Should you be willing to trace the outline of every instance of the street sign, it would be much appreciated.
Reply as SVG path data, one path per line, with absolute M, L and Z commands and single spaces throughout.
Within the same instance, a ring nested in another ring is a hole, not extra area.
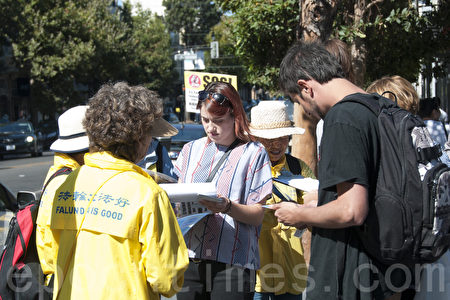
M 182 53 L 184 54 L 179 53 L 174 55 L 174 60 L 178 61 L 185 60 L 193 60 L 197 59 L 197 54 L 195 53 Z
M 219 58 L 219 42 L 217 41 L 213 41 L 210 43 L 211 51 L 211 59 L 215 59 Z

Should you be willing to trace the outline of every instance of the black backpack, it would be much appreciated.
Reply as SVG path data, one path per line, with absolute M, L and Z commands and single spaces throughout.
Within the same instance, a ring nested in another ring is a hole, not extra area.
M 351 102 L 356 102 L 366 106 L 377 116 L 378 121 L 380 148 L 380 162 L 374 201 L 369 201 L 369 212 L 364 224 L 356 229 L 366 251 L 375 259 L 385 264 L 401 263 L 409 265 L 434 262 L 446 252 L 450 244 L 450 168 L 440 161 L 441 152 L 439 144 L 435 145 L 423 121 L 417 116 L 399 107 L 391 100 L 375 94 L 366 97 L 353 98 L 345 98 L 338 103 Z
M 44 275 L 41 270 L 36 246 L 36 222 L 40 200 L 36 200 L 34 194 L 25 192 L 25 193 L 18 192 L 18 205 L 19 209 L 15 215 L 10 221 L 7 237 L 0 256 L 0 300 L 15 299 L 52 299 L 52 289 L 43 285 L 44 281 Z M 57 176 L 65 174 L 69 174 L 72 170 L 69 168 L 65 167 L 55 172 L 48 180 L 43 189 L 43 192 L 51 180 Z

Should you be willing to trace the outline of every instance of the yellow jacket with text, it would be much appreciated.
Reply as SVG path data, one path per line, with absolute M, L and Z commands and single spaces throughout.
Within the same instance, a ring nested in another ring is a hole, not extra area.
M 39 254 L 44 258 L 57 254 L 55 267 L 52 271 L 55 275 L 53 298 L 62 299 L 159 299 L 160 294 L 169 297 L 173 295 L 182 287 L 184 272 L 188 265 L 188 254 L 181 231 L 166 194 L 145 171 L 131 162 L 116 158 L 108 152 L 99 152 L 85 155 L 85 165 L 72 172 L 54 195 L 49 228 L 55 236 L 55 250 Z
M 307 269 L 303 253 L 301 238 L 294 235 L 297 229 L 294 227 L 286 226 L 278 222 L 272 210 L 266 209 L 265 212 L 259 240 L 260 262 L 261 267 L 257 272 L 257 279 L 255 289 L 256 292 L 262 292 L 273 293 L 277 295 L 288 293 L 296 295 L 300 294 L 306 288 Z M 302 192 L 283 184 L 274 181 L 273 183 L 284 196 L 291 200 L 303 204 Z M 272 167 L 272 177 L 275 178 L 280 176 L 282 172 L 289 172 L 290 170 L 285 155 L 280 163 Z M 298 159 L 301 169 L 301 175 L 305 177 L 314 177 L 312 170 L 302 161 Z M 271 198 L 265 204 L 274 204 L 282 201 L 273 193 Z
M 41 267 L 45 275 L 53 274 L 51 273 L 54 268 L 54 262 L 52 258 L 56 257 L 56 252 L 45 258 L 41 256 L 45 253 L 57 251 L 57 249 L 53 249 L 54 241 L 53 233 L 49 230 L 49 226 L 51 217 L 51 211 L 53 199 L 56 190 L 66 179 L 67 175 L 59 175 L 61 176 L 54 177 L 48 184 L 43 192 L 38 213 L 36 231 L 36 242 L 38 255 L 43 258 L 41 260 Z M 67 154 L 56 152 L 54 156 L 54 164 L 50 167 L 45 179 L 44 184 L 45 185 L 51 176 L 60 169 L 67 167 L 73 170 L 79 167 L 79 164 Z

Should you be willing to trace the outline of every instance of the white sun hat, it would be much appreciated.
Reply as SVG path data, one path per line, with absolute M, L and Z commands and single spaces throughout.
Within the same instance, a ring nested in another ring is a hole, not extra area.
M 86 131 L 82 124 L 88 106 L 81 105 L 69 109 L 62 114 L 58 119 L 59 136 L 57 140 L 50 145 L 50 150 L 57 152 L 66 153 L 73 153 L 87 151 L 89 148 L 89 141 L 87 136 Z
M 288 117 L 287 108 L 283 101 L 261 101 L 259 104 L 251 109 L 251 114 L 250 133 L 254 136 L 267 139 L 273 139 L 285 136 L 288 136 L 296 134 L 303 134 L 305 130 L 299 127 L 294 127 L 292 121 Z

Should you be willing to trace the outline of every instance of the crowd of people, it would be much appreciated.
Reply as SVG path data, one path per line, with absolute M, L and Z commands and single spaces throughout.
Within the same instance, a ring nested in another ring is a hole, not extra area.
M 193 299 L 401 299 L 427 299 L 424 290 L 417 292 L 408 275 L 421 279 L 413 270 L 391 269 L 368 254 L 354 228 L 363 225 L 375 196 L 380 144 L 377 119 L 365 106 L 352 102 L 339 103 L 344 99 L 370 99 L 374 92 L 391 99 L 404 109 L 421 116 L 442 150 L 442 161 L 450 164 L 446 151 L 450 151 L 449 137 L 439 119 L 439 98 L 420 99 L 410 82 L 399 76 L 386 76 L 374 82 L 365 90 L 352 82 L 354 76 L 345 44 L 337 39 L 326 42 L 298 42 L 289 49 L 280 66 L 280 88 L 292 101 L 301 105 L 306 113 L 320 121 L 319 137 L 318 190 L 307 193 L 272 179 L 282 176 L 301 176 L 316 179 L 311 166 L 287 153 L 292 135 L 303 134 L 305 129 L 294 126 L 283 101 L 262 101 L 252 108 L 249 121 L 238 92 L 231 84 L 211 81 L 199 94 L 197 107 L 206 137 L 186 143 L 174 165 L 156 137 L 176 135 L 177 131 L 162 118 L 162 101 L 156 93 L 141 86 L 132 86 L 124 82 L 103 85 L 86 105 L 71 108 L 58 118 L 60 137 L 50 148 L 55 152 L 54 163 L 45 179 L 37 222 L 36 241 L 40 262 L 48 285 L 53 287 L 53 299 L 156 299 L 176 295 L 178 300 Z M 209 214 L 183 234 L 176 218 L 176 207 L 150 174 L 163 173 L 183 183 L 214 183 L 219 201 L 199 200 L 208 210 Z M 305 260 L 301 235 L 312 232 L 309 265 Z M 446 289 L 434 295 L 434 299 L 450 294 L 448 283 Z M 450 259 L 447 252 L 438 263 L 449 265 Z M 65 176 L 54 176 L 63 171 Z

